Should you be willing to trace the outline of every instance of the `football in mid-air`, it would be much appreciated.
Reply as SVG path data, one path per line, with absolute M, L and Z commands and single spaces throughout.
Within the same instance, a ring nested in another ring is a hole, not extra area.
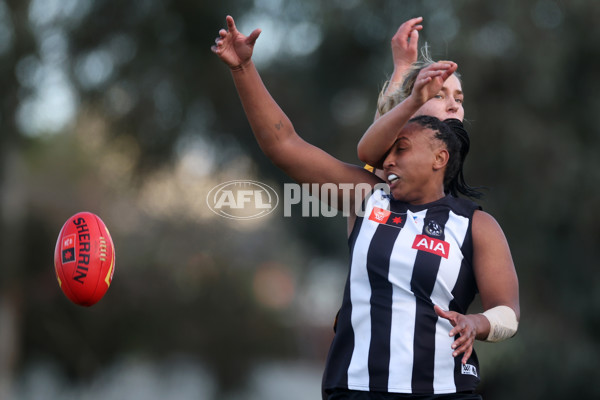
M 68 299 L 74 303 L 83 306 L 90 306 L 96 303 L 104 296 L 110 285 L 113 277 L 115 265 L 115 254 L 112 239 L 104 222 L 95 214 L 88 212 L 79 212 L 68 219 L 63 226 L 59 234 L 55 249 L 54 260 L 56 276 L 60 287 Z

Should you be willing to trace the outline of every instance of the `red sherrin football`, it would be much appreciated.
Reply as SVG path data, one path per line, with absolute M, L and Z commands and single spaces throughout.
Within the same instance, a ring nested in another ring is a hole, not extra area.
M 61 229 L 56 245 L 54 259 L 56 276 L 60 287 L 66 296 L 74 303 L 83 306 L 91 306 L 102 298 L 110 286 L 114 272 L 115 258 L 114 247 L 111 236 L 102 220 L 94 214 L 89 212 L 80 212 L 68 219 Z

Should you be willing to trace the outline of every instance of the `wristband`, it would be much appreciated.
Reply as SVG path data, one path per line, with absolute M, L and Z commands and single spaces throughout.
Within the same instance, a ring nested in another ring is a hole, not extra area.
M 490 322 L 490 331 L 485 341 L 490 342 L 498 342 L 510 338 L 516 334 L 518 327 L 518 322 L 516 316 L 516 314 L 513 309 L 507 306 L 501 305 L 492 308 L 482 313 Z

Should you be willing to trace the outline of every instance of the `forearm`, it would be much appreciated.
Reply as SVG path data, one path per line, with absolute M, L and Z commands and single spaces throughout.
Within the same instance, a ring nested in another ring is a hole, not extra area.
M 364 162 L 374 166 L 379 167 L 382 160 L 385 155 L 397 139 L 397 134 L 413 115 L 422 105 L 416 101 L 411 96 L 391 110 L 377 119 L 367 130 L 359 142 L 357 150 L 359 159 Z
M 389 83 L 385 90 L 384 95 L 390 95 L 396 91 L 402 84 L 404 79 L 404 75 L 411 65 L 403 65 L 401 66 L 397 66 L 395 67 L 389 80 Z
M 380 93 L 380 97 L 378 99 L 378 105 L 382 98 L 383 97 L 390 96 L 400 88 L 403 83 L 404 75 L 410 66 L 411 65 L 401 66 L 403 67 L 395 66 L 391 76 L 387 82 L 384 90 Z M 378 119 L 381 115 L 379 111 L 379 105 L 375 111 L 374 121 Z
M 270 159 L 277 155 L 277 148 L 285 140 L 296 134 L 293 128 L 292 123 L 272 97 L 266 88 L 252 60 L 248 63 L 231 71 L 234 82 L 243 107 L 248 120 L 258 143 L 262 150 Z

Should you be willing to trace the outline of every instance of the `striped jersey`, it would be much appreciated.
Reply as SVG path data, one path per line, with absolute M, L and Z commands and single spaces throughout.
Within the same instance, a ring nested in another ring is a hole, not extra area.
M 350 268 L 342 303 L 336 323 L 336 332 L 329 353 L 323 383 L 325 389 L 341 388 L 353 390 L 424 394 L 438 394 L 474 390 L 479 381 L 479 367 L 475 351 L 465 365 L 461 364 L 461 356 L 453 358 L 451 346 L 455 338 L 449 337 L 450 322 L 436 315 L 433 306 L 465 314 L 477 291 L 472 265 L 471 223 L 476 204 L 468 200 L 447 196 L 435 202 L 416 206 L 394 200 L 382 190 L 377 190 L 364 201 L 364 217 L 358 217 L 349 239 L 350 255 Z

